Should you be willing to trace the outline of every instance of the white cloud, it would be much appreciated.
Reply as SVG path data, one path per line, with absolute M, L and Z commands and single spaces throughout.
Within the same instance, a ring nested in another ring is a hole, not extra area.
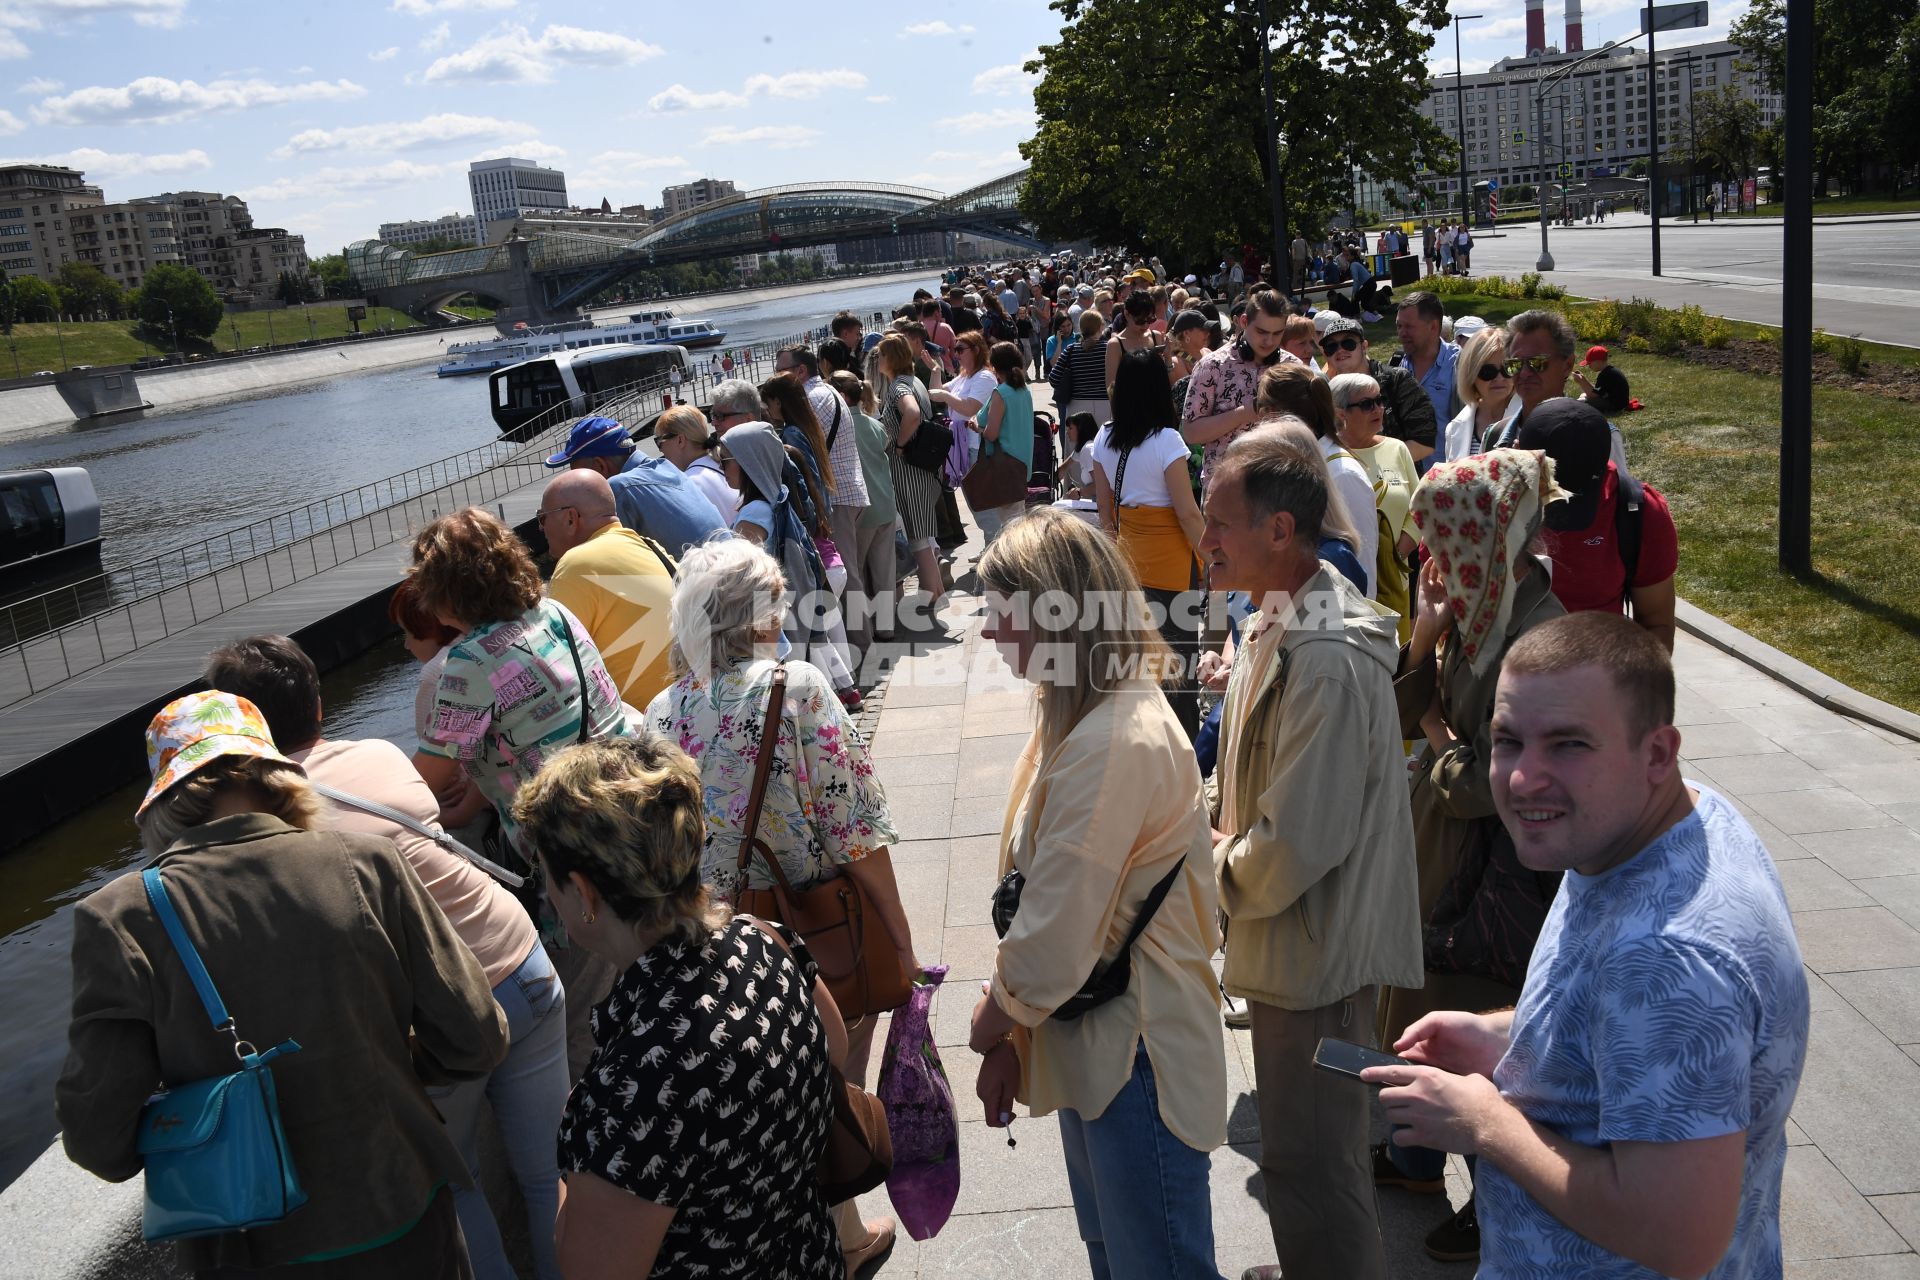
M 490 117 L 441 112 L 418 120 L 306 130 L 294 136 L 273 154 L 281 157 L 345 149 L 364 151 L 402 151 L 489 139 L 530 136 L 534 131 L 531 125 Z
M 975 133 L 1001 128 L 1026 128 L 1031 126 L 1033 117 L 1031 110 L 1016 108 L 996 108 L 989 111 L 964 113 L 960 115 L 941 118 L 935 122 L 935 129 L 963 133 Z
M 213 163 L 205 151 L 198 149 L 168 154 L 110 153 L 94 148 L 80 148 L 65 153 L 39 156 L 27 163 L 58 165 L 83 170 L 93 177 L 113 177 L 178 174 L 208 170 Z
M 867 87 L 868 79 L 864 74 L 848 69 L 836 69 L 825 71 L 799 71 L 787 73 L 777 77 L 765 74 L 754 75 L 746 81 L 745 90 L 750 95 L 760 94 L 783 99 L 810 99 L 829 89 L 857 90 Z
M 30 50 L 11 29 L 0 25 L 0 60 L 23 58 L 29 56 Z
M 570 183 L 578 190 L 602 190 L 610 188 L 632 188 L 643 179 L 658 182 L 658 171 L 685 168 L 687 161 L 680 155 L 658 155 L 628 150 L 609 150 L 591 156 L 579 173 L 569 175 Z
M 396 159 L 377 165 L 344 166 L 340 167 L 323 166 L 237 192 L 245 200 L 287 200 L 329 195 L 341 191 L 388 187 L 431 181 L 465 169 L 465 162 L 423 164 L 408 160 Z
M 10 112 L 0 108 L 0 135 L 11 135 L 24 131 L 25 124 Z
M 976 29 L 972 26 L 965 24 L 955 27 L 941 19 L 908 25 L 900 34 L 902 38 L 931 36 L 938 37 L 971 34 Z
M 499 10 L 513 7 L 519 0 L 393 0 L 390 11 L 413 16 L 428 16 L 436 12 L 485 10 Z
M 424 52 L 432 52 L 446 45 L 451 39 L 451 24 L 443 20 L 433 28 L 419 42 L 418 48 Z
M 65 86 L 62 81 L 44 77 L 34 77 L 21 84 L 16 91 L 23 95 L 42 96 L 57 92 Z
M 883 94 L 867 96 L 864 100 L 869 103 L 874 104 L 886 104 L 892 101 L 891 95 Z
M 744 129 L 725 127 L 710 130 L 702 137 L 702 145 L 713 146 L 747 144 L 759 144 L 775 150 L 785 150 L 811 146 L 820 135 L 820 131 L 806 126 L 786 125 L 782 126 L 760 126 Z
M 1008 96 L 1029 91 L 1041 78 L 1037 73 L 1028 73 L 1023 68 L 1025 62 L 1039 56 L 1037 50 L 1027 57 L 1013 63 L 990 68 L 976 75 L 972 82 L 972 93 L 996 96 Z
M 170 28 L 176 27 L 182 19 L 189 0 L 12 0 L 0 9 L 0 24 L 38 30 L 44 22 L 83 21 L 99 16 L 127 16 L 144 26 Z
M 1469 43 L 1476 40 L 1506 38 L 1525 33 L 1525 19 L 1511 17 L 1467 24 L 1462 26 L 1461 33 L 1462 40 Z
M 494 159 L 506 155 L 533 161 L 552 160 L 562 158 L 568 154 L 564 148 L 531 138 L 523 138 L 505 141 L 469 158 L 469 162 Z
M 641 40 L 615 33 L 568 26 L 548 25 L 537 38 L 524 26 L 510 25 L 490 34 L 463 51 L 441 58 L 430 66 L 423 76 L 424 82 L 465 82 L 546 83 L 561 65 L 629 66 L 660 55 L 664 50 Z
M 726 91 L 697 92 L 680 83 L 676 83 L 648 99 L 648 108 L 655 112 L 671 112 L 734 108 L 746 106 L 748 101 L 744 96 Z
M 369 60 L 375 62 L 384 62 L 392 60 L 400 51 L 398 46 L 392 46 L 367 54 Z
M 216 80 L 203 84 L 148 75 L 119 87 L 93 86 L 43 99 L 32 111 L 38 124 L 76 125 L 175 122 L 214 113 L 313 101 L 342 101 L 364 96 L 365 88 L 345 79 L 281 85 L 262 80 Z

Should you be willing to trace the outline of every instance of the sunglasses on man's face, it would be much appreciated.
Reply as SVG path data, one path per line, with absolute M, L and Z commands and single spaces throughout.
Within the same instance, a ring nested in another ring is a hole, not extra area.
M 1477 372 L 1477 379 L 1481 381 L 1489 381 L 1506 378 L 1510 376 L 1503 364 L 1488 363 L 1481 366 Z
M 1552 357 L 1540 355 L 1523 358 L 1509 358 L 1504 363 L 1504 369 L 1509 377 L 1515 377 L 1523 367 L 1539 374 L 1552 362 Z
M 1320 345 L 1323 353 L 1330 356 L 1340 352 L 1351 352 L 1359 348 L 1360 340 L 1350 336 L 1327 339 Z
M 1378 395 L 1364 399 L 1353 401 L 1347 407 L 1351 410 L 1356 410 L 1364 412 L 1370 412 L 1381 409 L 1384 404 L 1384 399 Z

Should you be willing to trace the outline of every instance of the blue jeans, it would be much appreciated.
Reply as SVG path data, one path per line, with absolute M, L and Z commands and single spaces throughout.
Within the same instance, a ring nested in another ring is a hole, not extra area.
M 1079 1230 L 1096 1280 L 1220 1280 L 1214 1255 L 1209 1179 L 1210 1155 L 1187 1146 L 1170 1132 L 1160 1116 L 1156 1083 L 1144 1045 L 1137 1049 L 1133 1075 L 1098 1118 L 1087 1120 L 1070 1108 L 1058 1112 L 1069 1181 Z
M 561 1280 L 553 1242 L 558 1206 L 557 1134 L 570 1088 L 566 1052 L 566 1000 L 564 988 L 539 942 L 515 972 L 494 987 L 492 994 L 507 1019 L 510 1046 L 506 1058 L 490 1075 L 479 1080 L 427 1089 L 477 1184 L 480 1177 L 475 1141 L 482 1100 L 492 1105 L 511 1169 L 525 1203 L 536 1273 L 540 1280 Z M 485 1194 L 477 1187 L 456 1192 L 455 1206 L 477 1280 L 516 1280 Z

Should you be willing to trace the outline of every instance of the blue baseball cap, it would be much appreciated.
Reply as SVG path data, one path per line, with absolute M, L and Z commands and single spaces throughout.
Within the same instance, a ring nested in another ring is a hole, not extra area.
M 588 416 L 576 423 L 563 450 L 546 458 L 545 465 L 549 468 L 563 468 L 582 458 L 624 456 L 633 451 L 634 445 L 625 427 L 616 420 L 602 416 Z

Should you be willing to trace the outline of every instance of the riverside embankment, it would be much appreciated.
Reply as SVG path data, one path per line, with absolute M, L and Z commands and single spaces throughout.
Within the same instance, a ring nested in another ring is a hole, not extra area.
M 136 376 L 141 398 L 150 404 L 149 414 L 169 412 L 253 395 L 270 394 L 345 377 L 435 362 L 449 343 L 485 338 L 493 332 L 488 326 L 466 326 L 450 329 L 417 331 L 347 342 L 140 371 Z M 694 295 L 671 300 L 670 305 L 682 315 L 701 314 L 817 294 L 832 295 L 848 289 L 930 277 L 925 268 L 879 275 Z M 23 432 L 73 424 L 77 416 L 51 379 L 0 391 L 0 439 Z M 593 311 L 596 318 L 624 316 L 631 305 Z

